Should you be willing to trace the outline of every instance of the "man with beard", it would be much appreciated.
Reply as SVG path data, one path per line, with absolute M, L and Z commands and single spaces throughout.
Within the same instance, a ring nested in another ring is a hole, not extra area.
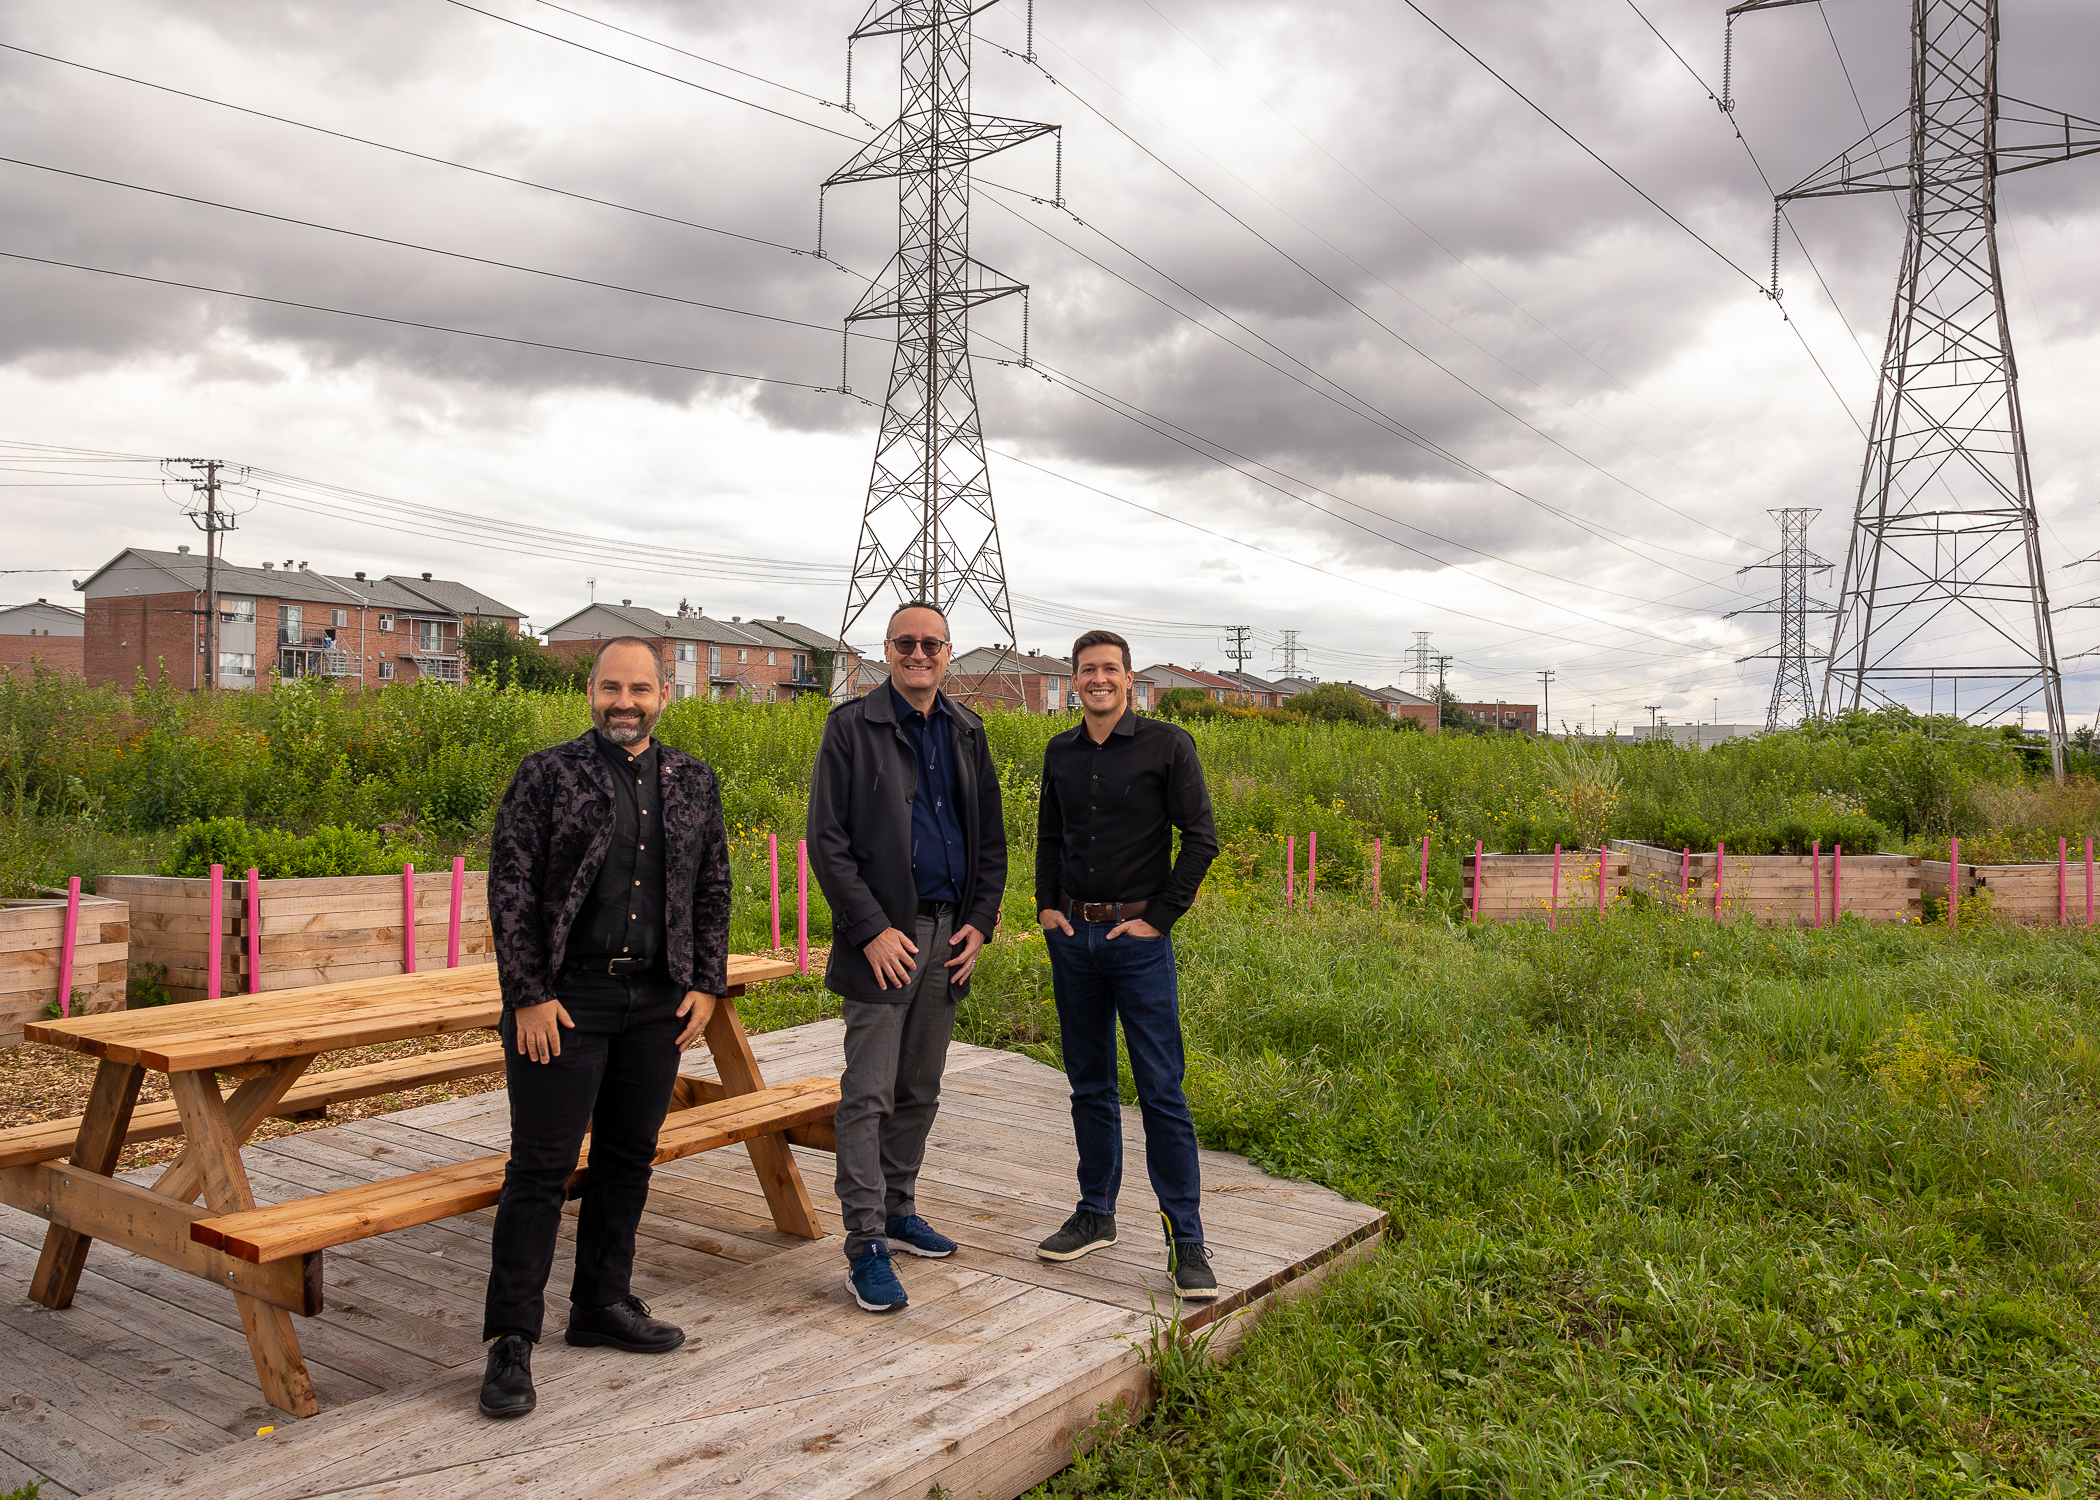
M 524 760 L 497 812 L 490 857 L 489 899 L 504 1007 L 501 1023 L 511 1120 L 510 1156 L 497 1210 L 483 1334 L 492 1341 L 479 1407 L 488 1417 L 522 1417 L 536 1405 L 530 1367 L 570 1176 L 587 1130 L 592 1146 L 578 1223 L 567 1343 L 664 1353 L 683 1343 L 684 1330 L 654 1317 L 629 1288 L 636 1233 L 682 1050 L 700 1035 L 725 987 L 731 879 L 717 782 L 708 765 L 650 739 L 668 693 L 655 651 L 647 641 L 623 636 L 598 648 L 588 690 L 594 729 Z

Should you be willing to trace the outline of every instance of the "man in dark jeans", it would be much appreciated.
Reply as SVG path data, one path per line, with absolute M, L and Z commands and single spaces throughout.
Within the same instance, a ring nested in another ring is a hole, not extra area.
M 650 740 L 667 695 L 655 648 L 638 638 L 619 638 L 599 648 L 588 689 L 594 729 L 525 759 L 499 807 L 491 846 L 489 895 L 504 1009 L 501 1020 L 511 1121 L 510 1157 L 497 1211 L 482 1336 L 493 1340 L 479 1405 L 488 1417 L 521 1417 L 536 1405 L 530 1368 L 570 1176 L 587 1129 L 592 1143 L 578 1224 L 567 1343 L 661 1354 L 683 1343 L 683 1330 L 653 1317 L 629 1288 L 636 1234 L 681 1053 L 704 1029 L 725 986 L 731 881 L 717 782 L 704 762 Z
M 1084 715 L 1080 725 L 1051 739 L 1046 747 L 1039 812 L 1035 899 L 1048 950 L 1079 1159 L 1078 1210 L 1036 1250 L 1045 1261 L 1069 1261 L 1118 1242 L 1114 1214 L 1122 1176 L 1122 1123 L 1118 1085 L 1116 1023 L 1120 1016 L 1143 1119 L 1149 1177 L 1160 1206 L 1176 1294 L 1195 1301 L 1215 1298 L 1220 1290 L 1203 1240 L 1198 1146 L 1183 1090 L 1184 1056 L 1171 928 L 1188 907 L 1218 850 L 1210 802 L 1193 741 L 1184 729 L 1130 710 L 1131 660 L 1127 642 L 1112 632 L 1095 629 L 1076 640 L 1072 668 Z M 1178 858 L 1171 842 L 1176 828 L 1182 837 Z
M 890 1246 L 927 1259 L 953 1255 L 957 1244 L 918 1215 L 914 1189 L 935 1115 L 957 999 L 965 993 L 981 947 L 995 929 L 1005 882 L 1006 854 L 1000 786 L 980 720 L 940 691 L 952 655 L 945 616 L 932 604 L 914 600 L 893 612 L 884 646 L 890 681 L 830 714 L 818 754 L 806 825 L 812 866 L 831 908 L 834 939 L 826 972 L 826 987 L 842 997 L 846 1061 L 833 1129 L 850 1289 L 862 1309 L 884 1314 L 904 1309 L 909 1299 L 892 1266 Z

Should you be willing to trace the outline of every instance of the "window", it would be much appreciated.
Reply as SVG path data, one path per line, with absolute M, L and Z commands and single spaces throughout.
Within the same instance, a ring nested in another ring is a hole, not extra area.
M 232 598 L 222 595 L 219 600 L 219 618 L 222 623 L 254 623 L 256 616 L 256 603 L 254 599 Z
M 739 648 L 737 652 L 737 661 L 739 665 L 749 664 L 749 650 L 744 648 Z
M 766 702 L 777 702 L 777 689 L 770 687 L 766 691 Z
M 390 661 L 381 661 L 378 665 L 378 676 L 381 681 L 394 680 L 396 663 Z
M 441 654 L 444 650 L 444 626 L 442 621 L 430 620 L 415 620 L 413 624 L 417 652 L 424 654 Z
M 390 611 L 378 615 L 377 629 L 381 633 L 394 633 L 394 616 Z
M 767 651 L 766 664 L 769 666 L 777 666 L 777 652 L 773 650 Z
M 722 670 L 722 648 L 717 645 L 709 645 L 708 650 L 708 670 L 710 677 L 720 677 Z
M 299 644 L 303 639 L 303 606 L 285 604 L 280 606 L 279 644 Z
M 692 642 L 677 642 L 674 648 L 674 659 L 678 662 L 690 663 L 696 661 L 696 644 Z
M 331 613 L 331 625 L 336 628 L 346 628 L 348 623 L 348 613 L 346 609 L 333 609 Z
M 806 654 L 796 653 L 791 656 L 791 676 L 794 681 L 801 682 L 809 679 L 809 658 Z
M 220 652 L 219 657 L 219 676 L 222 681 L 232 678 L 254 678 L 256 657 L 253 653 Z

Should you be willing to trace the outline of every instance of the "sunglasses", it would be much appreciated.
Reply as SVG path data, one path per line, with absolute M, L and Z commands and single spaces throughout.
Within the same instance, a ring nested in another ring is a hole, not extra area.
M 929 659 L 936 657 L 951 643 L 945 640 L 933 637 L 920 638 L 906 635 L 888 639 L 890 643 L 900 657 L 909 657 L 923 653 Z

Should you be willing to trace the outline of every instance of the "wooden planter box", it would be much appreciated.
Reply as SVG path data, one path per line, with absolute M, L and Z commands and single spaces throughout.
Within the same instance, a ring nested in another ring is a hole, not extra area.
M 1462 887 L 1467 913 L 1483 922 L 1547 921 L 1560 922 L 1595 916 L 1598 910 L 1599 851 L 1571 850 L 1562 852 L 1556 904 L 1553 854 L 1502 854 L 1464 855 L 1462 862 Z M 1607 905 L 1623 893 L 1628 875 L 1628 861 L 1616 846 L 1604 858 Z
M 1833 921 L 1840 912 L 1876 922 L 1917 922 L 1922 916 L 1921 860 L 1910 855 L 1843 855 L 1841 867 L 1831 851 L 1816 856 L 1692 853 L 1687 877 L 1683 852 L 1630 841 L 1613 841 L 1611 848 L 1626 855 L 1631 865 L 1630 886 L 1658 900 L 1710 914 L 1715 911 L 1717 877 L 1721 918 L 1749 917 L 1767 925 L 1812 926 Z
M 65 897 L 0 901 L 0 1047 L 21 1042 L 24 1022 L 38 1020 L 57 999 L 67 905 Z M 128 935 L 128 904 L 102 895 L 83 895 L 80 904 L 71 987 L 75 993 L 74 1015 L 122 1009 L 125 1003 Z
M 404 895 L 401 875 L 257 880 L 260 903 L 258 982 L 251 987 L 246 880 L 228 876 L 222 884 L 220 993 L 226 996 L 404 973 Z M 164 984 L 176 1000 L 203 999 L 207 994 L 210 879 L 109 874 L 98 879 L 98 892 L 127 900 L 131 914 L 131 964 L 164 966 Z M 419 971 L 446 966 L 452 875 L 448 869 L 415 874 L 414 947 Z M 465 873 L 461 920 L 461 966 L 488 963 L 494 958 L 486 898 L 486 871 Z
M 2082 927 L 2088 925 L 2099 893 L 2081 853 L 2077 860 L 2060 865 L 2056 862 L 1989 865 L 1961 862 L 1960 899 L 1965 904 L 1982 892 L 1990 894 L 1992 917 L 2024 925 Z M 1948 861 L 1924 860 L 1920 865 L 1923 895 L 1943 902 L 1947 899 L 1950 865 Z

